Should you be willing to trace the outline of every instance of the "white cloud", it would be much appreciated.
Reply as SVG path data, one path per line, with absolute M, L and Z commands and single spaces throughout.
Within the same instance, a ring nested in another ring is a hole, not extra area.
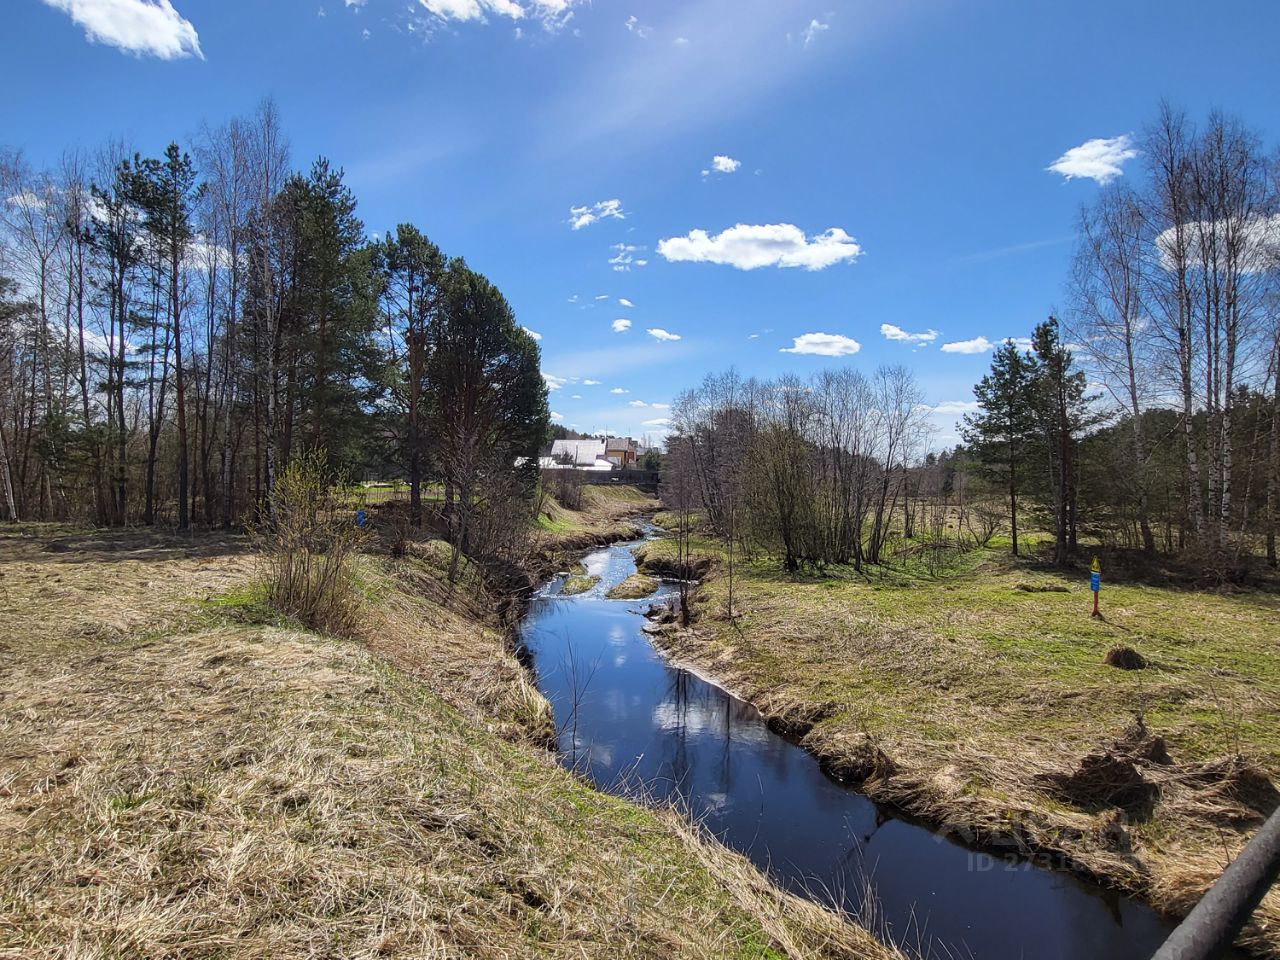
M 680 47 L 687 46 L 690 42 L 687 37 L 679 36 L 674 39 L 673 44 Z
M 626 215 L 620 200 L 616 198 L 597 202 L 591 205 L 571 207 L 569 222 L 573 230 L 578 230 L 607 218 L 625 219 Z
M 527 327 L 520 328 L 529 335 L 534 341 L 540 341 L 543 339 L 541 334 Z
M 658 252 L 669 261 L 704 262 L 730 265 L 742 270 L 753 270 L 761 267 L 802 268 L 811 271 L 820 270 L 843 261 L 852 261 L 862 254 L 861 246 L 842 229 L 833 227 L 809 239 L 800 228 L 790 224 L 748 225 L 740 223 L 714 236 L 701 229 L 692 230 L 687 236 L 664 239 L 658 243 Z
M 609 295 L 598 295 L 594 298 L 596 301 L 600 301 L 609 299 Z
M 609 393 L 616 395 L 623 395 L 629 393 L 629 390 L 618 387 L 610 389 Z
M 631 308 L 635 306 L 629 299 L 625 298 L 619 298 L 618 303 L 624 307 Z
M 585 379 L 581 382 L 583 386 L 591 386 L 600 385 L 601 381 L 596 380 L 592 379 Z
M 1239 268 L 1245 273 L 1264 272 L 1280 262 L 1280 214 L 1274 214 L 1269 217 L 1257 217 L 1244 221 L 1199 221 L 1183 225 L 1183 237 L 1189 264 L 1198 266 L 1202 264 L 1206 252 L 1219 251 L 1225 252 L 1230 244 L 1237 244 Z M 1155 238 L 1162 265 L 1167 271 L 1175 268 L 1178 237 L 1176 228 L 1170 227 Z
M 642 39 L 646 39 L 650 37 L 652 33 L 651 28 L 646 25 L 640 23 L 638 19 L 635 15 L 631 15 L 624 23 L 628 31 L 633 33 Z
M 1122 167 L 1125 162 L 1138 156 L 1139 152 L 1134 148 L 1131 136 L 1126 134 L 1117 137 L 1093 139 L 1068 150 L 1048 167 L 1048 171 L 1061 174 L 1068 180 L 1079 178 L 1090 178 L 1102 185 L 1123 174 Z
M 629 406 L 633 407 L 642 408 L 647 408 L 649 404 L 645 401 L 639 400 L 634 400 L 629 402 Z
M 944 343 L 940 348 L 943 353 L 966 354 L 978 354 L 990 351 L 994 345 L 985 336 L 979 336 L 969 340 Z
M 365 5 L 369 0 L 344 0 L 344 3 L 347 8 L 356 8 L 357 10 Z
M 660 341 L 677 341 L 681 339 L 680 335 L 669 332 L 661 328 L 649 328 L 646 331 L 650 336 Z
M 830 29 L 830 24 L 820 22 L 816 19 L 812 19 L 810 23 L 802 33 L 802 38 L 804 47 L 808 48 L 816 39 L 820 34 Z
M 569 381 L 568 379 L 544 372 L 542 376 L 549 391 L 555 391 L 560 389 Z
M 723 174 L 731 174 L 737 172 L 741 165 L 740 161 L 724 155 L 715 155 L 712 160 L 710 170 L 703 171 L 705 175 L 712 171 Z
M 621 333 L 629 330 L 632 325 L 631 321 L 627 319 L 617 319 L 612 322 L 611 327 L 614 333 Z
M 852 355 L 858 353 L 862 346 L 858 341 L 843 335 L 816 332 L 804 334 L 793 339 L 793 347 L 783 348 L 779 352 L 834 357 Z
M 942 415 L 959 415 L 977 410 L 979 406 L 978 401 L 945 401 L 929 408 L 932 413 Z
M 634 400 L 629 402 L 629 406 L 636 408 L 649 408 L 657 410 L 662 410 L 669 409 L 670 405 L 665 403 L 647 402 L 640 400 Z
M 633 255 L 643 250 L 639 246 L 622 243 L 616 243 L 610 248 L 617 252 L 608 262 L 613 268 L 615 272 L 630 272 L 632 266 L 641 267 L 647 266 L 648 260 L 637 258 Z
M 918 333 L 910 333 L 893 324 L 883 323 L 880 328 L 881 333 L 887 340 L 905 342 L 932 343 L 938 336 L 938 332 L 931 329 Z
M 550 414 L 550 419 L 554 421 L 564 421 L 564 416 L 558 412 L 552 411 Z
M 575 400 L 579 400 L 583 399 L 582 395 L 578 394 L 573 394 L 575 395 L 571 395 L 570 399 Z
M 1034 347 L 1031 339 L 1027 337 L 1016 337 L 1014 338 L 1006 338 L 1005 342 L 1013 343 L 1016 346 L 1023 350 L 1030 350 Z
M 68 14 L 76 24 L 83 28 L 88 41 L 103 43 L 139 56 L 148 55 L 167 60 L 193 56 L 204 59 L 197 32 L 191 23 L 179 14 L 168 0 L 43 0 L 47 5 Z
M 572 16 L 572 7 L 582 0 L 526 0 L 522 3 L 515 0 L 418 0 L 419 5 L 439 21 L 476 21 L 487 24 L 489 16 L 505 17 L 511 20 L 521 20 L 527 17 L 540 21 L 546 30 L 553 32 L 564 26 Z M 362 6 L 365 0 L 359 0 L 355 3 L 347 0 L 347 6 Z
M 371 31 L 366 28 L 362 30 L 361 36 L 363 40 L 369 40 L 371 37 Z
M 669 418 L 656 418 L 654 419 L 642 421 L 643 426 L 661 427 L 670 425 L 671 421 Z

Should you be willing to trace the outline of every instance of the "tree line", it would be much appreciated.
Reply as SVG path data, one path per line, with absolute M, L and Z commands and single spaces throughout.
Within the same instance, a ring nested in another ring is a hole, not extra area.
M 320 157 L 304 171 L 293 170 L 279 115 L 269 100 L 252 115 L 202 129 L 186 150 L 174 143 L 153 159 L 112 142 L 92 156 L 69 151 L 54 170 L 33 169 L 18 150 L 0 151 L 0 505 L 9 519 L 83 519 L 105 525 L 165 523 L 230 527 L 259 510 L 269 511 L 277 476 L 296 456 L 319 450 L 332 474 L 408 477 L 411 523 L 422 525 L 424 489 L 434 484 L 450 534 L 459 545 L 480 537 L 514 495 L 530 493 L 550 423 L 538 349 L 498 289 L 459 258 L 446 255 L 417 228 L 405 223 L 378 239 L 368 236 L 342 171 Z
M 789 571 L 807 565 L 881 563 L 891 537 L 936 552 L 961 539 L 984 544 L 1001 532 L 1019 554 L 1027 525 L 1052 534 L 1052 560 L 1062 564 L 1077 552 L 1081 538 L 1147 553 L 1184 554 L 1230 567 L 1262 548 L 1274 567 L 1280 496 L 1280 160 L 1239 120 L 1214 113 L 1199 127 L 1167 105 L 1143 138 L 1144 171 L 1135 179 L 1107 185 L 1081 214 L 1065 309 L 1034 327 L 1029 337 L 997 345 L 989 372 L 974 388 L 976 407 L 961 426 L 963 445 L 930 453 L 929 409 L 909 371 L 886 367 L 869 376 L 851 368 L 758 383 L 730 373 L 711 377 L 676 401 L 664 478 L 669 502 L 706 517 L 710 529 L 734 549 L 771 551 Z

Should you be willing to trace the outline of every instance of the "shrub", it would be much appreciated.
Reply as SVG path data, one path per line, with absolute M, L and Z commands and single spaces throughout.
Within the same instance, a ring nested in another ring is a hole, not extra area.
M 356 632 L 360 613 L 360 598 L 352 562 L 363 532 L 356 526 L 354 512 L 342 505 L 334 493 L 337 486 L 328 470 L 324 453 L 319 451 L 298 457 L 278 476 L 270 502 L 275 522 L 261 522 L 252 529 L 263 563 L 268 605 L 314 629 L 335 635 L 350 636 Z

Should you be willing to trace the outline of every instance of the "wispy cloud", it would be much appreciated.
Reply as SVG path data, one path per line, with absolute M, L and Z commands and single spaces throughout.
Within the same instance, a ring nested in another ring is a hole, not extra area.
M 705 230 L 695 229 L 685 236 L 663 239 L 658 243 L 657 252 L 669 261 L 702 262 L 729 265 L 741 270 L 753 270 L 761 267 L 800 268 L 810 271 L 821 270 L 841 262 L 854 260 L 862 254 L 862 247 L 842 229 L 833 227 L 810 238 L 799 228 L 791 224 L 749 225 L 740 223 L 712 237 Z
M 610 248 L 616 252 L 608 261 L 615 272 L 630 272 L 633 266 L 639 268 L 647 266 L 648 260 L 634 256 L 644 249 L 636 245 L 625 244 L 620 242 Z
M 861 345 L 858 341 L 843 335 L 816 332 L 803 334 L 793 339 L 793 347 L 781 348 L 780 352 L 807 355 L 833 357 L 853 355 L 860 351 Z
M 1130 135 L 1126 134 L 1117 137 L 1093 139 L 1068 150 L 1048 167 L 1048 171 L 1061 174 L 1068 180 L 1079 178 L 1090 178 L 1102 185 L 1122 175 L 1123 164 L 1139 155 Z
M 887 323 L 883 323 L 880 328 L 881 335 L 891 341 L 921 343 L 932 343 L 939 335 L 937 331 L 931 329 L 916 333 L 907 332 L 897 325 Z
M 443 23 L 451 21 L 473 21 L 486 24 L 490 16 L 503 17 L 512 20 L 532 19 L 540 22 L 546 30 L 553 32 L 564 26 L 573 15 L 573 9 L 581 0 L 498 0 L 417 0 L 418 4 L 434 19 Z M 346 0 L 346 6 L 361 7 L 367 0 Z
M 677 341 L 682 339 L 681 335 L 670 332 L 662 328 L 650 328 L 646 330 L 647 334 L 657 340 L 667 342 Z
M 801 35 L 804 48 L 810 47 L 820 35 L 830 29 L 830 25 L 822 22 L 816 19 L 812 19 Z
M 619 298 L 618 302 L 620 306 L 631 308 L 635 306 L 629 299 L 625 298 Z
M 945 401 L 929 408 L 933 414 L 944 415 L 959 415 L 977 410 L 979 405 L 976 401 Z
M 591 225 L 603 219 L 625 219 L 626 215 L 620 200 L 616 198 L 597 202 L 591 205 L 575 206 L 570 208 L 570 218 L 568 222 L 575 231 Z
M 940 348 L 941 352 L 957 354 L 978 354 L 990 351 L 994 345 L 985 336 L 979 336 L 969 340 L 944 343 Z
M 84 29 L 87 40 L 105 44 L 138 56 L 152 56 L 165 60 L 193 57 L 204 59 L 197 32 L 191 22 L 181 16 L 168 0 L 43 0 L 47 5 L 68 14 L 75 23 Z

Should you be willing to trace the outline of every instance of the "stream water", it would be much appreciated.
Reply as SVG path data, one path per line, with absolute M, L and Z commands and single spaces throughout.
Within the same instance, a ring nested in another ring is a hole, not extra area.
M 785 887 L 861 915 L 868 896 L 872 896 L 880 932 L 924 955 L 942 957 L 1128 960 L 1150 956 L 1172 929 L 1173 924 L 1143 905 L 1060 872 L 985 856 L 884 811 L 865 797 L 826 776 L 810 753 L 771 731 L 757 710 L 694 674 L 667 662 L 650 643 L 641 610 L 674 590 L 667 585 L 645 601 L 608 600 L 605 593 L 636 570 L 629 542 L 597 551 L 584 560 L 589 573 L 602 579 L 590 592 L 561 598 L 562 575 L 545 586 L 534 599 L 522 632 L 542 690 L 554 707 L 562 759 L 603 790 L 653 802 L 674 801 L 700 819 L 722 843 L 743 853 Z

